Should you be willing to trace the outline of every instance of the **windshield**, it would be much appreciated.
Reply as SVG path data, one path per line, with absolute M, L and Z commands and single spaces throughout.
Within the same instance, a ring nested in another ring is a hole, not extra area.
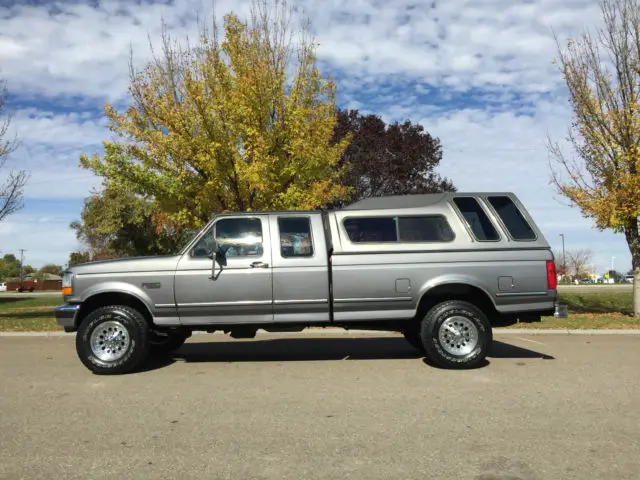
M 177 254 L 183 254 L 185 249 L 189 244 L 202 230 L 197 228 L 190 228 L 182 231 L 179 235 L 180 238 L 177 242 L 175 252 Z

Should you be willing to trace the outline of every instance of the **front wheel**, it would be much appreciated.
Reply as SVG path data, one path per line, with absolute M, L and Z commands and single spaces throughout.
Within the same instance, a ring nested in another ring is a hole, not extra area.
M 440 303 L 429 310 L 422 321 L 420 333 L 427 358 L 442 367 L 459 369 L 477 367 L 484 362 L 493 339 L 491 325 L 486 316 L 477 306 L 465 301 L 453 300 Z
M 149 326 L 141 313 L 130 307 L 121 305 L 101 307 L 88 314 L 81 323 L 76 336 L 76 350 L 81 361 L 88 369 L 97 374 L 120 374 L 130 372 L 138 368 L 147 357 L 149 350 Z

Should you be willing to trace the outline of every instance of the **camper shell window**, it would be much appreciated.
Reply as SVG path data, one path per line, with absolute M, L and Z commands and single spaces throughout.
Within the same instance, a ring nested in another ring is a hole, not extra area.
M 404 243 L 451 242 L 456 237 L 445 217 L 440 215 L 414 215 L 412 216 L 393 216 L 351 217 L 344 220 L 344 226 L 350 240 L 355 243 Z

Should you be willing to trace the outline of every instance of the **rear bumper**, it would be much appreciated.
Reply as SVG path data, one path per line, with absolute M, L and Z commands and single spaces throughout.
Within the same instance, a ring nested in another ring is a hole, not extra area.
M 54 312 L 57 324 L 63 327 L 66 332 L 72 332 L 76 330 L 76 319 L 80 306 L 79 304 L 65 304 L 55 308 Z

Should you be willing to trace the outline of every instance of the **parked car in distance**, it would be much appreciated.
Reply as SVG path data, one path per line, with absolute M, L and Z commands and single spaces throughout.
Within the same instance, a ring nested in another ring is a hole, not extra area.
M 16 289 L 17 292 L 26 292 L 24 291 L 32 292 L 36 289 L 37 280 L 27 279 L 25 279 Z
M 0 292 L 6 292 L 7 288 L 5 283 L 0 282 Z
M 274 332 L 295 332 L 311 327 L 335 327 L 399 332 L 432 362 L 445 368 L 468 368 L 482 365 L 492 341 L 492 327 L 533 321 L 554 313 L 557 281 L 552 249 L 524 206 L 513 193 L 453 193 L 368 198 L 340 210 L 231 213 L 216 215 L 177 255 L 110 260 L 74 266 L 64 273 L 62 292 L 66 303 L 55 309 L 56 320 L 67 332 L 76 332 L 76 351 L 83 364 L 94 373 L 122 373 L 136 370 L 149 354 L 162 355 L 179 348 L 194 331 L 222 331 L 235 338 L 254 338 L 258 329 Z

